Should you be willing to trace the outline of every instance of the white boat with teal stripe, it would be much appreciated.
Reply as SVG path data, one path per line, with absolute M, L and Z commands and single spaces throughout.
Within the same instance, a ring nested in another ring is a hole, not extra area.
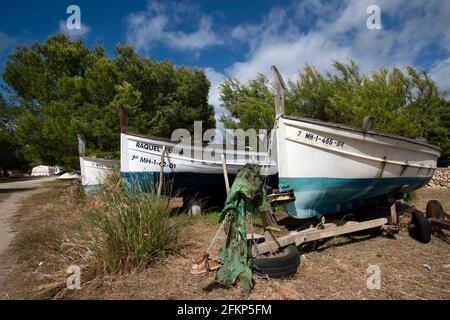
M 409 192 L 419 189 L 431 179 L 435 171 L 441 151 L 438 147 L 403 137 L 380 133 L 307 118 L 288 116 L 284 114 L 284 83 L 277 69 L 273 67 L 277 95 L 276 100 L 276 148 L 280 191 L 294 191 L 295 201 L 286 204 L 286 209 L 291 216 L 298 218 L 309 218 L 351 209 L 369 199 Z

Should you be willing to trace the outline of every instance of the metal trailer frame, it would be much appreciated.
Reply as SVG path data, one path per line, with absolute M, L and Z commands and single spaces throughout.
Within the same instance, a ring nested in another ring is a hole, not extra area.
M 427 208 L 426 217 L 428 221 L 431 228 L 443 229 L 450 230 L 450 214 L 443 210 L 442 205 L 438 202 L 436 200 L 432 200 L 428 202 L 427 207 L 428 208 L 429 207 L 430 211 L 429 213 Z M 435 202 L 433 203 L 430 202 Z

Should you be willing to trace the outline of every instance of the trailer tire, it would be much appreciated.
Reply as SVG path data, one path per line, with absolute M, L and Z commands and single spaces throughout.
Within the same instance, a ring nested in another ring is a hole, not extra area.
M 279 278 L 288 277 L 294 275 L 297 271 L 298 267 L 300 263 L 300 253 L 296 246 L 291 245 L 287 247 L 284 251 L 285 255 L 281 256 L 264 258 L 255 258 L 253 261 L 253 267 L 256 274 L 263 276 L 267 276 L 271 278 Z
M 412 223 L 414 227 L 414 235 L 416 239 L 422 243 L 429 243 L 431 239 L 431 229 L 429 224 L 428 221 L 419 210 L 414 210 L 412 214 Z
M 266 271 L 262 272 L 258 271 L 255 270 L 255 274 L 263 277 L 276 278 L 274 279 L 283 278 L 288 278 L 294 276 L 297 272 L 298 267 L 297 269 L 297 267 L 295 268 L 273 272 L 270 273 Z
M 426 211 L 426 218 L 430 218 L 435 217 L 433 218 L 443 219 L 444 217 L 443 212 L 443 208 L 441 204 L 438 200 L 431 200 L 427 202 Z

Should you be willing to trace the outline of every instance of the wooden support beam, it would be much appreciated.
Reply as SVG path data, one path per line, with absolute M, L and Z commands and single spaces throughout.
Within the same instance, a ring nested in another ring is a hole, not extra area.
M 228 176 L 226 161 L 225 155 L 223 153 L 221 154 L 222 164 L 223 172 L 224 176 L 226 192 L 228 195 L 230 188 Z
M 169 207 L 172 209 L 180 208 L 183 207 L 184 203 L 184 201 L 183 197 L 177 197 L 173 198 L 170 198 L 169 203 Z
M 429 221 L 429 222 L 432 227 L 436 227 L 448 230 L 450 230 L 450 220 L 443 220 L 434 218 L 430 218 Z
M 284 193 L 275 193 L 268 195 L 269 201 L 269 202 L 273 203 L 274 202 L 288 202 L 295 201 L 295 196 L 293 192 L 286 192 Z
M 166 148 L 166 147 L 164 144 L 161 155 L 160 170 L 159 184 L 158 185 L 157 196 L 158 198 L 161 196 L 163 184 L 164 182 L 164 174 L 163 169 L 164 159 Z
M 262 254 L 270 252 L 274 252 L 289 245 L 294 244 L 297 246 L 303 243 L 328 238 L 372 228 L 380 227 L 388 223 L 387 218 L 381 218 L 362 222 L 349 222 L 342 226 L 337 226 L 334 224 L 325 224 L 323 229 L 312 228 L 310 229 L 291 233 L 285 236 L 276 238 L 275 241 L 266 241 L 253 247 L 252 250 L 255 255 L 257 253 Z

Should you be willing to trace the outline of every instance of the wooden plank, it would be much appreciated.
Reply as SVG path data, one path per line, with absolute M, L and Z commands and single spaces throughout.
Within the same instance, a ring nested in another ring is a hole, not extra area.
M 445 229 L 450 230 L 450 220 L 442 220 L 434 218 L 430 218 L 429 221 L 431 226 L 433 227 L 437 227 Z
M 288 192 L 284 193 L 279 193 L 277 194 L 275 193 L 268 196 L 269 198 L 269 202 L 288 202 L 295 201 L 295 197 L 293 193 L 291 192 Z
M 176 198 L 171 198 L 169 201 L 169 207 L 172 209 L 180 208 L 183 207 L 184 203 L 184 201 L 183 197 L 174 197 Z
M 320 229 L 314 228 L 292 233 L 278 238 L 274 241 L 264 242 L 256 246 L 258 248 L 253 248 L 255 253 L 257 252 L 261 254 L 269 252 L 274 252 L 283 247 L 293 244 L 297 246 L 303 243 L 328 238 L 372 228 L 379 227 L 388 223 L 387 218 L 381 218 L 362 222 L 356 222 L 346 223 L 345 225 L 333 227 L 332 225 L 328 224 L 325 225 L 324 229 Z

